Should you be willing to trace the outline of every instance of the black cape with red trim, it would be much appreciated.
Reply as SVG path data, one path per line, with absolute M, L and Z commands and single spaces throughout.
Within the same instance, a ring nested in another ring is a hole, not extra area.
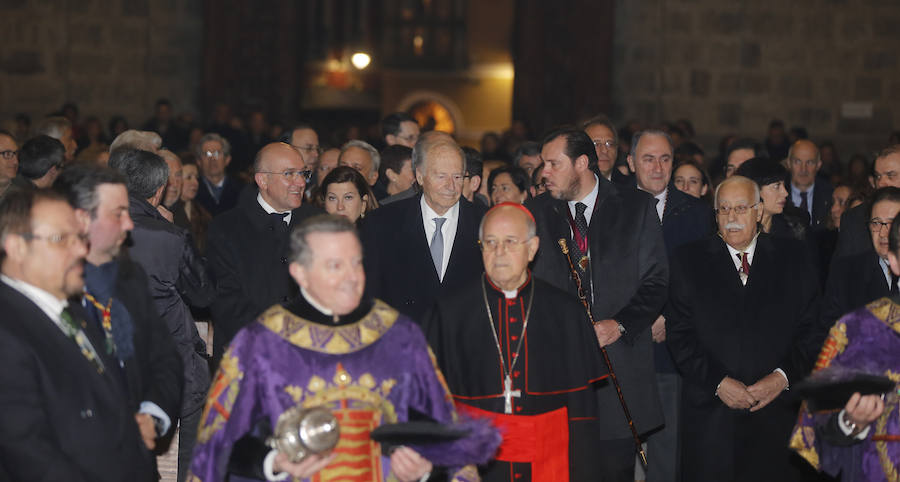
M 596 424 L 596 387 L 608 383 L 607 372 L 597 341 L 582 304 L 573 296 L 539 279 L 529 277 L 515 298 L 509 299 L 483 275 L 484 284 L 507 369 L 519 342 L 533 284 L 535 297 L 519 359 L 512 370 L 512 389 L 521 391 L 521 397 L 512 399 L 512 415 L 536 415 L 567 407 L 569 419 L 570 480 L 598 480 L 596 446 L 599 429 Z M 456 402 L 497 413 L 504 412 L 503 376 L 495 341 L 485 307 L 481 279 L 474 279 L 467 287 L 439 300 L 426 316 L 423 328 Z M 483 469 L 482 478 L 487 481 L 522 481 L 531 479 L 530 464 L 495 461 Z

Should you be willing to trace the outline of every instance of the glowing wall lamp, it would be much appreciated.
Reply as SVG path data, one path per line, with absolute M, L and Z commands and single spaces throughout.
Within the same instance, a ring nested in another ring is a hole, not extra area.
M 351 62 L 356 69 L 362 70 L 366 68 L 371 62 L 371 57 L 367 53 L 361 52 L 355 52 L 351 57 Z

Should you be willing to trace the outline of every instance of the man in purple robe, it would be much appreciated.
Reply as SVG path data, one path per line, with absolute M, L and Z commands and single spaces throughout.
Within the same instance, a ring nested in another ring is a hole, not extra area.
M 238 333 L 224 354 L 204 410 L 192 466 L 191 481 L 222 481 L 229 470 L 240 475 L 277 481 L 291 476 L 315 481 L 344 480 L 349 481 L 424 480 L 435 467 L 415 451 L 404 446 L 383 457 L 380 445 L 369 439 L 369 433 L 381 424 L 409 421 L 411 413 L 448 424 L 456 419 L 451 397 L 418 325 L 379 300 L 361 300 L 365 283 L 360 242 L 352 225 L 340 216 L 325 215 L 309 219 L 292 233 L 290 274 L 300 287 L 301 296 L 286 306 L 274 305 Z M 297 465 L 289 462 L 285 454 L 263 448 L 246 448 L 245 436 L 262 424 L 274 427 L 282 412 L 297 405 L 304 407 L 322 406 L 330 409 L 340 423 L 340 442 L 330 455 L 313 455 Z M 473 466 L 467 466 L 453 471 L 452 480 L 478 480 Z M 235 458 L 263 462 L 237 464 Z M 231 451 L 240 439 L 242 448 Z M 259 454 L 255 459 L 247 451 Z
M 811 412 L 805 402 L 791 437 L 790 446 L 816 468 L 833 476 L 840 473 L 842 482 L 899 481 L 900 448 L 900 393 L 896 388 L 883 396 L 854 394 L 839 412 Z M 871 302 L 839 319 L 831 329 L 816 364 L 816 371 L 827 369 L 835 373 L 862 373 L 886 376 L 896 383 L 900 382 L 900 297 L 895 296 Z M 894 221 L 890 227 L 888 256 L 891 270 L 895 276 L 900 274 L 900 222 Z

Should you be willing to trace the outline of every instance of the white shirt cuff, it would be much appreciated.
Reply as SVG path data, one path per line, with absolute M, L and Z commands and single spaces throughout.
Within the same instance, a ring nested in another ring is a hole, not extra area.
M 139 408 L 139 413 L 144 413 L 160 419 L 162 422 L 162 432 L 158 435 L 162 435 L 168 432 L 171 425 L 171 419 L 158 405 L 150 401 L 142 401 Z
M 419 480 L 419 482 L 426 482 L 429 478 L 431 474 L 431 472 L 428 472 L 422 476 Z
M 845 411 L 843 408 L 838 415 L 838 426 L 845 436 L 851 436 L 853 429 L 846 425 L 844 421 Z M 870 430 L 870 426 L 868 426 L 854 437 L 857 440 L 864 440 L 867 436 Z
M 790 382 L 785 372 L 780 368 L 777 368 L 773 371 L 778 373 L 783 376 L 787 384 L 787 385 L 784 390 L 789 390 L 790 384 Z
M 278 453 L 277 450 L 270 450 L 266 456 L 263 463 L 263 472 L 265 476 L 268 481 L 277 481 L 286 480 L 290 475 L 286 472 L 281 472 L 277 475 L 273 474 L 274 460 Z

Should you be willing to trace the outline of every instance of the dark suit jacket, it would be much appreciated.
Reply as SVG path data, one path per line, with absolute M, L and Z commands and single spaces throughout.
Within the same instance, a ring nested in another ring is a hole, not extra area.
M 874 248 L 871 240 L 871 234 L 868 227 L 866 216 L 866 208 L 864 204 L 850 209 L 844 212 L 841 218 L 841 226 L 836 249 L 833 258 L 835 260 L 841 257 L 854 255 L 866 252 L 874 252 Z
M 115 284 L 115 296 L 126 307 L 134 325 L 133 341 L 136 355 L 124 362 L 124 373 L 130 400 L 133 404 L 133 411 L 137 412 L 142 401 L 153 402 L 169 415 L 173 427 L 180 413 L 184 380 L 183 365 L 175 344 L 165 323 L 158 314 L 147 285 L 147 276 L 140 266 L 123 255 L 118 258 L 118 272 Z
M 817 326 L 819 297 L 818 285 L 809 255 L 798 241 L 759 234 L 747 286 L 742 285 L 724 241 L 717 237 L 689 244 L 678 250 L 673 258 L 670 298 L 667 307 L 667 342 L 683 378 L 682 413 L 684 480 L 797 480 L 789 477 L 787 440 L 796 417 L 796 409 L 783 394 L 759 412 L 729 409 L 715 394 L 719 384 L 727 375 L 749 386 L 778 368 L 784 370 L 791 385 L 802 380 L 812 367 L 825 335 Z
M 594 320 L 615 319 L 626 328 L 626 334 L 607 349 L 637 429 L 641 433 L 646 433 L 662 425 L 663 421 L 655 374 L 650 326 L 660 313 L 667 297 L 668 273 L 664 241 L 654 201 L 647 193 L 631 189 L 622 190 L 600 177 L 599 194 L 589 226 L 589 245 L 593 283 L 593 302 L 591 308 Z M 568 205 L 565 201 L 553 199 L 548 191 L 529 202 L 528 206 L 535 215 L 541 246 L 534 262 L 534 275 L 570 293 L 578 294 L 566 260 L 558 245 L 558 240 L 564 238 L 571 243 L 571 231 L 567 216 Z M 603 439 L 622 439 L 632 437 L 615 390 L 610 383 L 598 389 L 600 409 L 598 428 Z
M 484 270 L 477 241 L 478 226 L 485 212 L 484 208 L 460 198 L 459 213 L 456 233 L 444 279 L 440 280 L 434 267 L 423 224 L 420 195 L 401 200 L 375 210 L 363 225 L 362 235 L 368 294 L 381 299 L 418 323 L 422 322 L 422 317 L 441 294 L 451 293 L 477 277 Z
M 830 182 L 826 179 L 822 177 L 816 177 L 814 187 L 812 199 L 807 200 L 812 203 L 812 214 L 810 220 L 810 227 L 815 230 L 821 230 L 826 229 L 826 222 L 830 215 L 830 209 L 832 201 L 833 188 Z M 793 203 L 791 192 L 792 186 L 789 179 L 785 187 L 788 191 L 788 202 Z
M 205 401 L 210 378 L 205 345 L 197 330 L 189 306 L 208 307 L 216 293 L 205 263 L 201 260 L 187 231 L 163 218 L 156 209 L 146 201 L 129 195 L 129 210 L 135 226 L 131 233 L 133 245 L 129 250 L 129 257 L 140 265 L 147 276 L 146 281 L 160 317 L 165 322 L 176 345 L 184 367 L 184 392 L 181 415 L 187 415 L 200 409 Z
M 205 180 L 201 175 L 199 179 L 199 186 L 195 200 L 214 217 L 235 207 L 245 186 L 242 182 L 231 175 L 226 175 L 221 196 L 218 202 L 213 197 Z
M 662 228 L 667 254 L 669 258 L 677 248 L 688 243 L 711 236 L 715 230 L 714 211 L 708 203 L 683 192 L 671 185 L 669 185 L 665 208 L 663 213 Z M 656 371 L 667 373 L 674 373 L 676 369 L 666 344 L 653 342 Z
M 319 208 L 306 204 L 292 211 L 290 226 L 286 226 L 283 220 L 267 214 L 257 201 L 258 189 L 248 188 L 242 193 L 238 205 L 233 209 L 213 219 L 209 227 L 207 243 L 207 254 L 211 271 L 216 282 L 216 296 L 211 308 L 214 326 L 214 359 L 219 360 L 227 344 L 240 329 L 273 304 L 285 302 L 297 294 L 298 289 L 288 272 L 289 240 L 290 229 L 301 223 L 304 219 L 322 212 Z
M 31 301 L 4 283 L 0 282 L 0 364 L 5 368 L 0 373 L 0 470 L 16 481 L 58 480 L 75 481 L 151 481 L 155 474 L 152 456 L 143 443 L 130 405 L 120 381 L 109 368 L 101 375 L 81 353 L 77 345 L 70 339 Z M 84 329 L 95 348 L 102 347 L 102 335 L 85 322 Z M 106 367 L 112 367 L 114 363 L 101 348 L 101 357 Z
M 823 329 L 829 329 L 839 318 L 853 310 L 882 297 L 890 297 L 890 289 L 880 265 L 878 255 L 873 251 L 852 256 L 835 259 L 831 267 L 831 272 L 826 287 L 821 316 L 822 325 Z

